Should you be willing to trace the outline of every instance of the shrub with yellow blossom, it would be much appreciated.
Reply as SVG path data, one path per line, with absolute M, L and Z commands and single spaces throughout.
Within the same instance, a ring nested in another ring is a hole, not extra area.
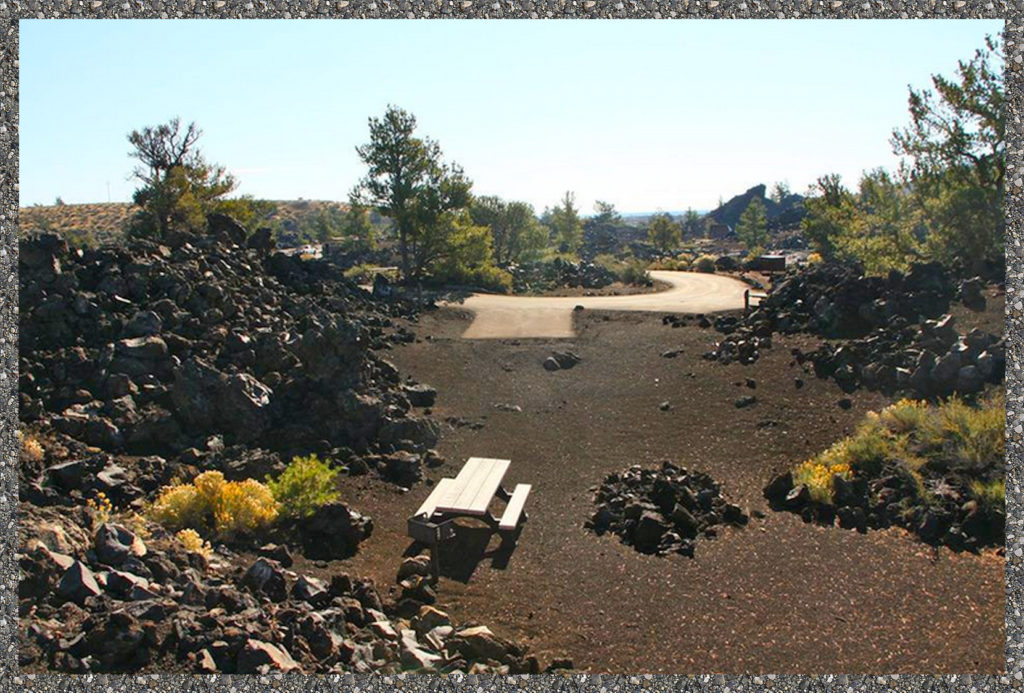
M 208 558 L 212 555 L 212 547 L 208 541 L 204 541 L 196 531 L 190 528 L 179 530 L 175 535 L 186 551 L 192 553 L 196 553 Z
M 98 524 L 104 524 L 110 521 L 113 510 L 113 504 L 103 492 L 98 492 L 95 498 L 88 499 L 86 505 L 93 513 L 94 521 Z
M 164 488 L 149 509 L 148 514 L 150 518 L 172 530 L 191 528 L 200 534 L 221 539 L 228 539 L 238 534 L 258 531 L 270 525 L 277 519 L 279 507 L 268 487 L 260 482 L 250 479 L 239 482 L 226 481 L 222 473 L 215 471 L 208 471 L 197 476 L 191 484 L 178 484 Z
M 45 452 L 43 447 L 37 437 L 33 435 L 22 435 L 19 430 L 19 435 L 21 438 L 21 456 L 26 460 L 33 462 L 39 462 L 43 460 L 45 456 Z
M 855 475 L 873 477 L 879 475 L 886 461 L 899 461 L 904 472 L 909 475 L 922 499 L 929 493 L 922 474 L 926 466 L 937 471 L 952 467 L 981 470 L 990 469 L 1005 457 L 1005 395 L 997 394 L 975 407 L 955 397 L 936 405 L 905 398 L 877 412 L 869 412 L 853 435 L 839 441 L 815 457 L 800 464 L 793 471 L 794 485 L 805 484 L 813 501 L 830 504 L 833 496 L 833 476 L 849 479 Z M 972 483 L 972 493 L 980 502 L 999 504 L 1003 480 L 996 479 Z

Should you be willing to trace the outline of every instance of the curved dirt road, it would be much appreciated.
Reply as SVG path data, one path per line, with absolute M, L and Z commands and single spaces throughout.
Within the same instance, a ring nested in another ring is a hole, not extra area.
M 750 287 L 736 279 L 710 274 L 669 271 L 652 271 L 653 278 L 671 285 L 667 290 L 653 293 L 617 296 L 571 297 L 529 297 L 486 294 L 474 294 L 460 306 L 473 312 L 474 320 L 461 337 L 468 339 L 515 338 L 573 338 L 572 310 L 578 305 L 594 310 L 702 313 L 741 309 L 744 305 L 744 291 Z

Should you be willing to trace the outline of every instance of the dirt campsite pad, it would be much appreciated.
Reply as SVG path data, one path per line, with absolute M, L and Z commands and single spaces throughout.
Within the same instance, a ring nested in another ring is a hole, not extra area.
M 865 414 L 888 404 L 886 397 L 862 390 L 850 395 L 790 364 L 789 348 L 813 342 L 801 336 L 784 337 L 753 366 L 725 366 L 700 358 L 722 335 L 693 326 L 672 330 L 654 313 L 587 311 L 570 314 L 576 336 L 571 339 L 462 339 L 472 317 L 458 310 L 441 310 L 421 319 L 413 329 L 431 337 L 397 348 L 392 355 L 402 372 L 439 390 L 432 416 L 445 423 L 439 449 L 448 462 L 426 473 L 432 481 L 453 475 L 470 455 L 512 459 L 507 482 L 532 484 L 528 521 L 513 552 L 501 550 L 498 537 L 469 522 L 443 551 L 438 600 L 459 620 L 475 619 L 529 645 L 543 661 L 567 656 L 578 669 L 596 672 L 698 673 L 707 671 L 805 673 L 883 671 L 897 673 L 998 672 L 1004 669 L 1005 560 L 991 551 L 974 554 L 935 550 L 899 529 L 858 533 L 808 524 L 792 513 L 773 513 L 761 493 L 772 474 L 820 451 L 851 432 Z M 606 477 L 636 464 L 654 468 L 665 459 L 720 481 L 724 495 L 751 515 L 743 528 L 723 527 L 715 539 L 702 540 L 695 557 L 644 555 L 611 534 L 597 536 L 584 525 L 595 512 L 594 493 Z M 375 533 L 345 569 L 393 585 L 400 557 L 412 548 L 404 524 L 431 490 L 419 482 L 407 494 L 366 476 L 345 479 L 345 498 L 374 518 Z M 571 369 L 548 372 L 541 364 L 554 350 L 571 350 L 583 359 Z M 737 409 L 736 400 L 754 392 L 757 403 Z M 845 396 L 853 403 L 847 410 L 837 404 Z
M 535 338 L 570 338 L 574 336 L 572 314 L 577 305 L 590 310 L 702 313 L 742 309 L 744 305 L 744 292 L 751 287 L 735 278 L 699 273 L 667 271 L 655 271 L 650 273 L 654 280 L 667 284 L 670 288 L 659 292 L 618 296 L 566 297 L 529 297 L 486 294 L 474 294 L 460 305 L 474 314 L 474 319 L 462 336 L 467 339 Z

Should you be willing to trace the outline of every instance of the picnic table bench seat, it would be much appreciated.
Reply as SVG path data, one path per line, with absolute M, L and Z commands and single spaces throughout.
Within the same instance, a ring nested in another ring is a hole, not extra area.
M 499 529 L 504 530 L 514 530 L 518 525 L 521 514 L 522 515 L 526 500 L 531 490 L 531 485 L 527 484 L 518 484 L 514 490 L 510 498 L 503 514 L 499 521 Z

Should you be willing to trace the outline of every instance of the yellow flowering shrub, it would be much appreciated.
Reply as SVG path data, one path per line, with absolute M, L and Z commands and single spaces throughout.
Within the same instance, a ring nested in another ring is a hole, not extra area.
M 93 511 L 96 524 L 104 524 L 110 521 L 113 509 L 112 503 L 103 492 L 98 492 L 95 498 L 88 499 L 86 505 Z
M 870 477 L 878 476 L 887 461 L 898 461 L 914 483 L 920 496 L 926 497 L 929 492 L 922 473 L 931 469 L 939 472 L 953 465 L 986 471 L 1005 458 L 1005 395 L 998 394 L 974 407 L 955 397 L 936 405 L 905 398 L 877 412 L 869 412 L 853 435 L 839 441 L 815 457 L 796 466 L 793 471 L 794 484 L 806 484 L 813 501 L 831 503 L 833 491 L 832 476 L 837 475 L 848 480 L 855 474 Z M 1001 504 L 1005 487 L 1000 480 L 972 483 L 972 494 L 980 503 Z
M 839 476 L 845 479 L 850 479 L 852 475 L 851 467 L 843 461 L 829 464 L 816 458 L 806 461 L 796 467 L 793 473 L 794 485 L 805 484 L 813 501 L 824 504 L 831 504 L 833 493 L 833 476 Z
M 226 539 L 240 533 L 253 532 L 268 526 L 277 519 L 279 507 L 268 487 L 260 482 L 250 479 L 239 482 L 226 481 L 221 472 L 209 471 L 197 476 L 191 484 L 179 484 L 165 487 L 147 511 L 150 518 L 170 529 L 175 530 L 190 528 L 203 535 Z
M 25 435 L 21 441 L 21 453 L 24 459 L 34 462 L 39 462 L 43 460 L 45 455 L 44 448 L 36 437 L 32 435 Z
M 175 535 L 186 551 L 199 554 L 207 558 L 212 555 L 212 548 L 208 541 L 204 541 L 196 531 L 190 528 L 179 530 Z

